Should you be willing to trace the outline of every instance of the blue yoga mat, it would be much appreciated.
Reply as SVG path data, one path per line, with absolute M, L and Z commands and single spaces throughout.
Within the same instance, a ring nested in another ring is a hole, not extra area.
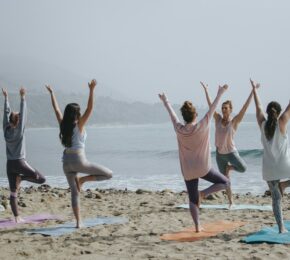
M 267 242 L 265 243 L 285 244 L 290 244 L 290 221 L 285 221 L 285 226 L 288 231 L 288 233 L 283 233 L 279 234 L 278 231 L 278 226 L 276 225 L 273 227 L 265 227 L 261 230 L 260 231 L 248 236 L 245 238 L 240 241 L 242 241 L 248 243 L 262 243 Z
M 242 204 L 232 205 L 230 209 L 228 204 L 211 205 L 207 204 L 201 204 L 200 208 L 203 209 L 217 209 L 236 210 L 244 210 L 249 209 L 265 211 L 272 211 L 272 206 L 270 205 L 258 205 L 246 204 Z M 177 208 L 183 208 L 188 209 L 190 205 L 186 204 L 182 204 L 182 205 L 177 206 Z
M 71 222 L 70 223 L 66 223 L 64 224 L 46 228 L 39 228 L 27 230 L 26 233 L 31 234 L 41 234 L 45 236 L 60 236 L 62 235 L 71 233 L 80 229 L 75 228 L 75 223 Z M 108 224 L 122 224 L 128 222 L 128 219 L 123 217 L 95 217 L 97 218 L 85 219 L 83 223 L 84 228 L 91 227 L 99 225 Z

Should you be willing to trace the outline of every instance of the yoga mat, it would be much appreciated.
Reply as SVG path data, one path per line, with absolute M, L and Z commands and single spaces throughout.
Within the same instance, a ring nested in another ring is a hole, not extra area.
M 45 236 L 60 236 L 65 234 L 69 234 L 80 229 L 75 228 L 75 222 L 70 222 L 64 224 L 46 228 L 39 228 L 27 230 L 26 233 L 31 234 L 41 234 Z M 83 228 L 106 224 L 122 224 L 128 222 L 127 218 L 121 217 L 95 217 L 97 218 L 85 219 L 83 222 Z
M 214 237 L 215 236 L 219 233 L 227 231 L 231 231 L 246 224 L 245 222 L 237 221 L 234 222 L 230 221 L 216 221 L 218 222 L 207 223 L 203 225 L 204 231 L 198 232 L 200 233 L 195 232 L 195 228 L 191 227 L 192 228 L 186 228 L 186 229 L 182 231 L 169 234 L 165 234 L 161 236 L 161 240 L 171 241 L 188 242 L 195 241 L 210 237 Z
M 290 244 L 290 221 L 287 221 L 284 223 L 286 228 L 288 231 L 288 233 L 283 233 L 279 234 L 278 231 L 278 226 L 276 225 L 272 227 L 265 227 L 263 228 L 259 231 L 253 234 L 252 234 L 241 240 L 242 242 L 251 243 L 262 243 L 267 242 L 265 243 L 285 244 Z
M 14 219 L 4 219 L 0 220 L 0 229 L 3 228 L 7 228 L 19 226 L 25 224 L 38 223 L 42 223 L 46 221 L 47 220 L 60 220 L 62 219 L 58 216 L 53 215 L 49 214 L 35 214 L 37 215 L 25 216 L 27 217 L 22 217 L 24 220 L 24 222 L 18 223 L 15 222 Z
M 230 209 L 228 204 L 211 205 L 207 204 L 201 204 L 200 208 L 203 209 L 217 209 L 236 210 L 243 210 L 250 209 L 264 211 L 272 211 L 272 206 L 270 205 L 261 205 L 243 204 L 237 204 L 232 205 Z M 182 205 L 177 206 L 177 208 L 183 208 L 188 209 L 190 205 L 186 204 L 182 204 Z

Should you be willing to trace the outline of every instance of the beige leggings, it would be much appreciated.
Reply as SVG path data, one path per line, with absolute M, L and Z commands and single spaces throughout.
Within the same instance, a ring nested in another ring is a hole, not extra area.
M 77 188 L 76 181 L 77 173 L 83 173 L 91 175 L 96 177 L 96 181 L 100 181 L 107 180 L 112 178 L 112 171 L 109 169 L 103 166 L 91 163 L 86 159 L 85 154 L 81 153 L 79 154 L 64 154 L 63 159 L 63 170 L 66 176 L 69 185 L 71 190 L 71 201 L 72 207 L 79 207 L 79 193 Z

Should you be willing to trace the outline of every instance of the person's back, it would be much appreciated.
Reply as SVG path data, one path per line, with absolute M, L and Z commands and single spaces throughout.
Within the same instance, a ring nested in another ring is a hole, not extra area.
M 71 145 L 72 146 L 68 149 L 77 150 L 86 148 L 85 147 L 85 143 L 87 135 L 87 134 L 84 128 L 83 133 L 81 133 L 79 128 L 78 125 L 79 124 L 76 124 L 73 130 Z
M 45 177 L 37 170 L 33 168 L 29 165 L 25 159 L 25 143 L 24 132 L 26 120 L 26 107 L 25 96 L 26 92 L 24 88 L 20 88 L 20 91 L 19 91 L 21 99 L 20 106 L 20 113 L 15 112 L 11 112 L 8 99 L 8 94 L 6 89 L 2 89 L 3 96 L 5 97 L 4 109 L 3 122 L 3 131 L 6 144 L 7 163 L 6 166 L 8 180 L 9 184 L 10 194 L 10 206 L 13 214 L 17 223 L 23 221 L 19 215 L 17 199 L 18 193 L 20 186 L 21 181 L 27 181 L 35 183 L 41 184 L 45 182 Z
M 210 152 L 209 145 L 210 140 L 209 133 L 209 118 L 207 114 L 206 117 L 202 120 L 197 123 L 193 123 L 184 125 L 184 126 L 180 124 L 176 131 L 178 141 L 179 151 L 179 155 L 185 179 L 192 179 L 194 175 L 195 178 L 200 177 L 206 174 L 210 168 L 211 162 Z
M 289 178 L 290 174 L 289 169 L 290 171 L 290 157 L 288 145 L 288 134 L 283 135 L 280 130 L 279 123 L 277 123 L 273 137 L 269 140 L 267 139 L 265 131 L 265 126 L 266 120 L 261 125 L 261 139 L 263 146 L 264 150 L 263 157 L 263 179 L 267 181 L 275 180 L 280 179 Z
M 21 98 L 19 118 L 19 122 L 14 128 L 12 125 L 9 121 L 9 117 L 11 116 L 11 112 L 8 100 L 9 99 L 5 98 L 5 102 L 3 122 L 3 131 L 6 144 L 6 148 L 7 160 L 14 160 L 21 159 L 25 158 L 25 138 L 24 133 L 26 117 L 26 102 L 24 97 Z
M 267 183 L 271 192 L 273 213 L 278 226 L 279 233 L 283 233 L 288 232 L 284 224 L 282 206 L 282 197 L 285 189 L 290 186 L 290 162 L 288 147 L 287 124 L 290 118 L 290 101 L 284 112 L 280 115 L 282 109 L 279 103 L 275 101 L 270 102 L 267 106 L 266 112 L 268 117 L 266 119 L 257 91 L 260 85 L 251 80 L 250 79 L 253 90 L 256 109 L 256 118 L 261 131 L 261 140 L 264 148 L 263 157 L 263 178 Z M 289 179 L 283 181 L 280 179 Z

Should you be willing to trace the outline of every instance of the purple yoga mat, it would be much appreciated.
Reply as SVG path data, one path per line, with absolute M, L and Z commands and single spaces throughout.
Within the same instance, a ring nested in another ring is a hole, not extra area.
M 7 228 L 19 226 L 25 224 L 38 223 L 42 223 L 46 221 L 47 220 L 62 220 L 62 218 L 58 216 L 44 213 L 45 214 L 39 214 L 23 217 L 24 221 L 25 222 L 17 223 L 13 220 L 15 219 L 0 219 L 0 229 L 5 228 Z

